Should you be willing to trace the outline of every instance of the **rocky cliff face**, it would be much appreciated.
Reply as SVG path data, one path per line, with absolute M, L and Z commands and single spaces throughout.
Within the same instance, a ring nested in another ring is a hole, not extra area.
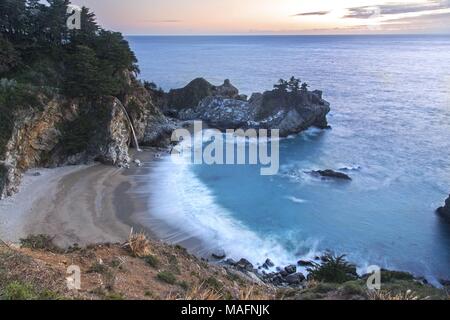
M 210 126 L 221 130 L 242 128 L 243 129 L 253 128 L 258 129 L 280 129 L 280 136 L 286 136 L 303 131 L 312 126 L 323 128 L 328 128 L 326 116 L 330 111 L 330 104 L 326 101 L 322 99 L 322 91 L 317 91 L 311 92 L 307 91 L 303 91 L 295 93 L 281 92 L 275 90 L 262 93 L 254 93 L 248 101 L 237 93 L 239 91 L 233 93 L 233 97 L 220 94 L 217 91 L 202 99 L 195 108 L 183 108 L 178 111 L 178 118 L 185 120 L 192 120 L 196 119 L 205 121 Z
M 19 109 L 14 115 L 13 127 L 0 162 L 0 197 L 8 196 L 16 192 L 23 172 L 29 168 L 37 166 L 44 166 L 48 167 L 83 163 L 95 160 L 114 165 L 124 165 L 129 162 L 128 151 L 128 142 L 130 138 L 129 124 L 123 112 L 118 105 L 119 101 L 112 97 L 106 97 L 90 102 L 75 100 L 68 100 L 60 96 L 47 100 L 41 95 L 38 102 L 43 105 L 38 108 Z
M 122 101 L 129 114 L 134 126 L 139 143 L 145 146 L 162 147 L 169 144 L 171 135 L 176 126 L 166 118 L 160 110 L 155 104 L 149 91 L 144 88 L 140 83 L 133 78 L 129 78 L 129 90 L 123 97 Z
M 132 140 L 130 123 L 124 109 L 126 110 L 130 117 L 140 144 L 150 146 L 163 146 L 168 144 L 172 130 L 176 127 L 154 106 L 148 91 L 139 84 L 128 72 L 124 77 L 128 78 L 129 90 L 119 99 L 115 97 L 104 97 L 96 99 L 68 99 L 62 96 L 55 95 L 50 98 L 43 94 L 36 93 L 32 105 L 22 106 L 15 106 L 13 111 L 8 116 L 8 128 L 1 128 L 0 169 L 0 198 L 11 195 L 16 192 L 24 171 L 30 168 L 38 166 L 50 167 L 86 163 L 97 161 L 110 165 L 127 166 L 130 161 L 128 153 L 128 148 Z
M 450 196 L 446 199 L 445 204 L 445 205 L 437 210 L 439 214 L 450 221 Z

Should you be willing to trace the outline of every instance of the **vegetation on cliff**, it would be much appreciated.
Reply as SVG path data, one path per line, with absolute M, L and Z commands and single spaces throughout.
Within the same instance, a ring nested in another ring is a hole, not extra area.
M 18 109 L 36 108 L 41 106 L 39 96 L 51 96 L 58 93 L 68 97 L 96 98 L 107 95 L 117 96 L 126 93 L 128 84 L 123 75 L 124 69 L 133 72 L 138 71 L 136 57 L 120 33 L 105 30 L 97 25 L 95 15 L 86 8 L 81 9 L 81 29 L 69 30 L 67 23 L 69 16 L 68 7 L 71 3 L 67 0 L 49 0 L 47 5 L 35 0 L 5 0 L 0 2 L 0 111 L 2 115 L 0 119 L 0 157 L 4 152 L 5 146 L 10 136 Z
M 124 90 L 126 85 L 121 74 L 122 70 L 138 71 L 136 57 L 120 33 L 105 30 L 97 25 L 95 15 L 86 8 L 81 9 L 81 29 L 68 30 L 67 22 L 70 16 L 67 12 L 71 1 L 65 0 L 49 0 L 47 6 L 36 0 L 3 0 L 0 5 L 0 58 L 0 78 L 14 79 L 20 84 L 29 84 L 41 87 L 51 87 L 70 96 L 88 96 L 117 95 Z
M 383 270 L 382 277 L 382 289 L 378 291 L 368 291 L 366 283 L 367 277 L 336 279 L 332 277 L 321 278 L 318 274 L 312 276 L 299 287 L 277 287 L 257 281 L 247 273 L 232 266 L 226 265 L 210 264 L 190 254 L 184 249 L 178 246 L 172 246 L 148 239 L 141 235 L 132 235 L 127 244 L 107 244 L 95 245 L 84 248 L 76 246 L 66 249 L 60 249 L 53 244 L 51 236 L 35 235 L 21 240 L 21 247 L 0 243 L 0 299 L 21 300 L 97 299 L 108 300 L 136 299 L 155 300 L 163 299 L 210 300 L 271 300 L 275 299 L 286 300 L 334 299 L 383 300 L 449 299 L 447 292 L 422 283 L 406 273 Z M 71 265 L 79 266 L 81 271 L 81 290 L 70 290 L 67 286 L 67 268 Z M 326 273 L 331 269 L 349 271 L 349 264 L 341 258 L 336 260 L 326 262 L 321 273 Z

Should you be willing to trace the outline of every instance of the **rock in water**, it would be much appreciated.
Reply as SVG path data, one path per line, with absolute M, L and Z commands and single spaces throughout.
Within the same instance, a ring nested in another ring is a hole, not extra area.
M 249 271 L 253 271 L 254 269 L 253 264 L 249 262 L 249 261 L 245 259 L 241 259 L 239 262 L 237 262 L 236 266 L 241 269 Z
M 225 98 L 234 99 L 241 98 L 239 94 L 239 90 L 231 84 L 229 80 L 225 80 L 223 85 L 219 86 L 214 86 L 206 80 L 202 78 L 196 78 L 183 88 L 177 89 L 172 89 L 167 95 L 165 104 L 162 109 L 171 110 L 179 110 L 193 108 L 197 107 L 200 102 L 205 98 L 211 96 L 217 96 Z
M 298 285 L 302 283 L 306 278 L 305 277 L 302 273 L 293 273 L 295 274 L 291 274 L 286 277 L 285 280 L 289 285 Z
M 320 170 L 316 171 L 313 171 L 313 175 L 314 174 L 322 176 L 320 177 L 337 179 L 346 180 L 352 180 L 351 177 L 346 174 L 332 170 Z
M 226 258 L 226 254 L 225 251 L 221 250 L 219 250 L 217 251 L 212 253 L 211 255 L 214 259 L 218 260 L 222 260 Z
M 327 115 L 330 111 L 330 104 L 321 98 L 321 91 L 282 92 L 275 90 L 258 93 L 254 93 L 249 100 L 238 94 L 239 92 L 227 79 L 222 86 L 215 87 L 203 79 L 196 79 L 184 88 L 170 91 L 168 95 L 166 108 L 170 110 L 178 110 L 178 117 L 182 120 L 201 120 L 205 122 L 211 127 L 221 130 L 232 129 L 279 129 L 281 138 L 306 130 L 313 125 L 323 129 L 328 128 Z
M 286 267 L 285 266 L 285 270 L 288 274 L 292 274 L 296 273 L 297 269 L 298 268 L 294 265 L 290 265 Z
M 299 260 L 298 263 L 299 266 L 304 267 L 310 267 L 314 266 L 314 262 L 306 260 Z
M 445 218 L 450 220 L 450 195 L 446 200 L 444 206 L 437 209 L 437 212 L 442 216 Z
M 273 267 L 276 265 L 269 259 L 267 259 L 264 263 L 262 267 L 265 269 L 268 269 Z

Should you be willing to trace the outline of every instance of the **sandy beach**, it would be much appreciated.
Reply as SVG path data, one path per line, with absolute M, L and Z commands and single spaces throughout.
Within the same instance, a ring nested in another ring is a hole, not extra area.
M 154 159 L 155 151 L 148 150 L 135 155 L 142 163 L 141 168 L 132 162 L 129 169 L 120 168 L 98 164 L 63 167 L 52 169 L 39 168 L 30 170 L 25 174 L 19 193 L 0 202 L 0 238 L 5 241 L 16 242 L 21 238 L 31 234 L 46 234 L 54 237 L 55 243 L 65 247 L 75 244 L 83 245 L 107 242 L 122 242 L 126 240 L 132 227 L 139 230 L 146 229 L 133 221 L 134 214 L 141 215 L 147 211 L 148 197 L 140 191 L 133 193 L 137 188 L 138 184 L 146 178 Z

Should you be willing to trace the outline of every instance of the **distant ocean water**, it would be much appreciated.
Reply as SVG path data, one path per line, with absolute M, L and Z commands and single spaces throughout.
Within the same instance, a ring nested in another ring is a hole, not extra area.
M 154 213 L 167 222 L 203 240 L 211 246 L 224 248 L 232 258 L 246 257 L 256 264 L 268 257 L 280 264 L 295 262 L 301 257 L 313 257 L 316 252 L 328 249 L 346 254 L 362 268 L 373 264 L 412 272 L 433 279 L 450 278 L 450 225 L 443 222 L 434 212 L 450 193 L 450 36 L 263 36 L 259 37 L 127 37 L 139 60 L 142 78 L 156 83 L 166 89 L 184 86 L 193 78 L 201 76 L 218 85 L 228 78 L 245 94 L 270 89 L 277 80 L 294 75 L 309 83 L 312 89 L 321 89 L 333 108 L 328 120 L 334 129 L 326 131 L 312 129 L 295 137 L 281 141 L 281 168 L 278 176 L 264 177 L 259 175 L 259 168 L 254 166 L 176 166 L 168 160 L 161 162 L 153 174 L 167 177 L 157 185 L 153 185 L 154 194 L 150 202 Z M 327 168 L 346 171 L 354 180 L 348 184 L 318 181 L 303 172 Z

